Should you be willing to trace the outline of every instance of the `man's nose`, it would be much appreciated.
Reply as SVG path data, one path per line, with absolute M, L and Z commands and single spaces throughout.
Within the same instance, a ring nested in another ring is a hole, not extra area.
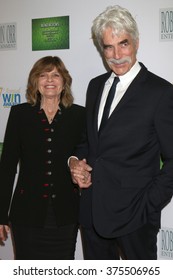
M 117 47 L 115 47 L 113 51 L 113 57 L 116 59 L 120 59 L 121 57 L 121 52 L 119 48 Z

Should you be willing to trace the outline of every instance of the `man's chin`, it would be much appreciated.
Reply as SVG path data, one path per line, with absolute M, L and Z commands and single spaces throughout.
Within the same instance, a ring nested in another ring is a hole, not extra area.
M 115 74 L 119 76 L 122 75 L 126 74 L 130 69 L 126 66 L 127 67 L 121 66 L 123 65 L 119 65 L 115 67 L 111 67 L 111 69 Z

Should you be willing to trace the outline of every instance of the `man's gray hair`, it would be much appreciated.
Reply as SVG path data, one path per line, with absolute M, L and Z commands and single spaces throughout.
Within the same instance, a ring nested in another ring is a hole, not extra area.
M 107 9 L 94 19 L 92 29 L 92 37 L 95 42 L 101 49 L 103 48 L 103 44 L 102 39 L 103 31 L 109 27 L 111 28 L 114 34 L 118 35 L 122 33 L 125 33 L 130 35 L 134 41 L 135 43 L 139 38 L 139 33 L 137 24 L 135 20 L 131 14 L 128 10 L 117 5 L 113 6 L 110 6 L 106 8 Z

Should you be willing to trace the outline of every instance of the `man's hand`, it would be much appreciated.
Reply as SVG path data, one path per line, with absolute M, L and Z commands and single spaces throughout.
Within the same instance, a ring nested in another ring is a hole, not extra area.
M 78 184 L 80 188 L 87 188 L 92 184 L 91 181 L 91 173 L 90 173 L 92 169 L 86 162 L 86 159 L 80 160 L 79 160 L 75 158 L 71 157 L 69 161 L 69 166 L 73 182 L 76 184 Z

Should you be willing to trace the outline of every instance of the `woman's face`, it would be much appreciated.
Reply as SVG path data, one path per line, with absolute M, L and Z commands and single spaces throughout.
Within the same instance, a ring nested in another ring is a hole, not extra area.
M 38 89 L 40 93 L 44 98 L 48 98 L 48 99 L 60 97 L 60 95 L 62 91 L 64 88 L 64 84 L 63 79 L 61 75 L 57 70 L 56 67 L 51 71 L 49 72 L 42 72 L 39 77 L 38 80 Z

